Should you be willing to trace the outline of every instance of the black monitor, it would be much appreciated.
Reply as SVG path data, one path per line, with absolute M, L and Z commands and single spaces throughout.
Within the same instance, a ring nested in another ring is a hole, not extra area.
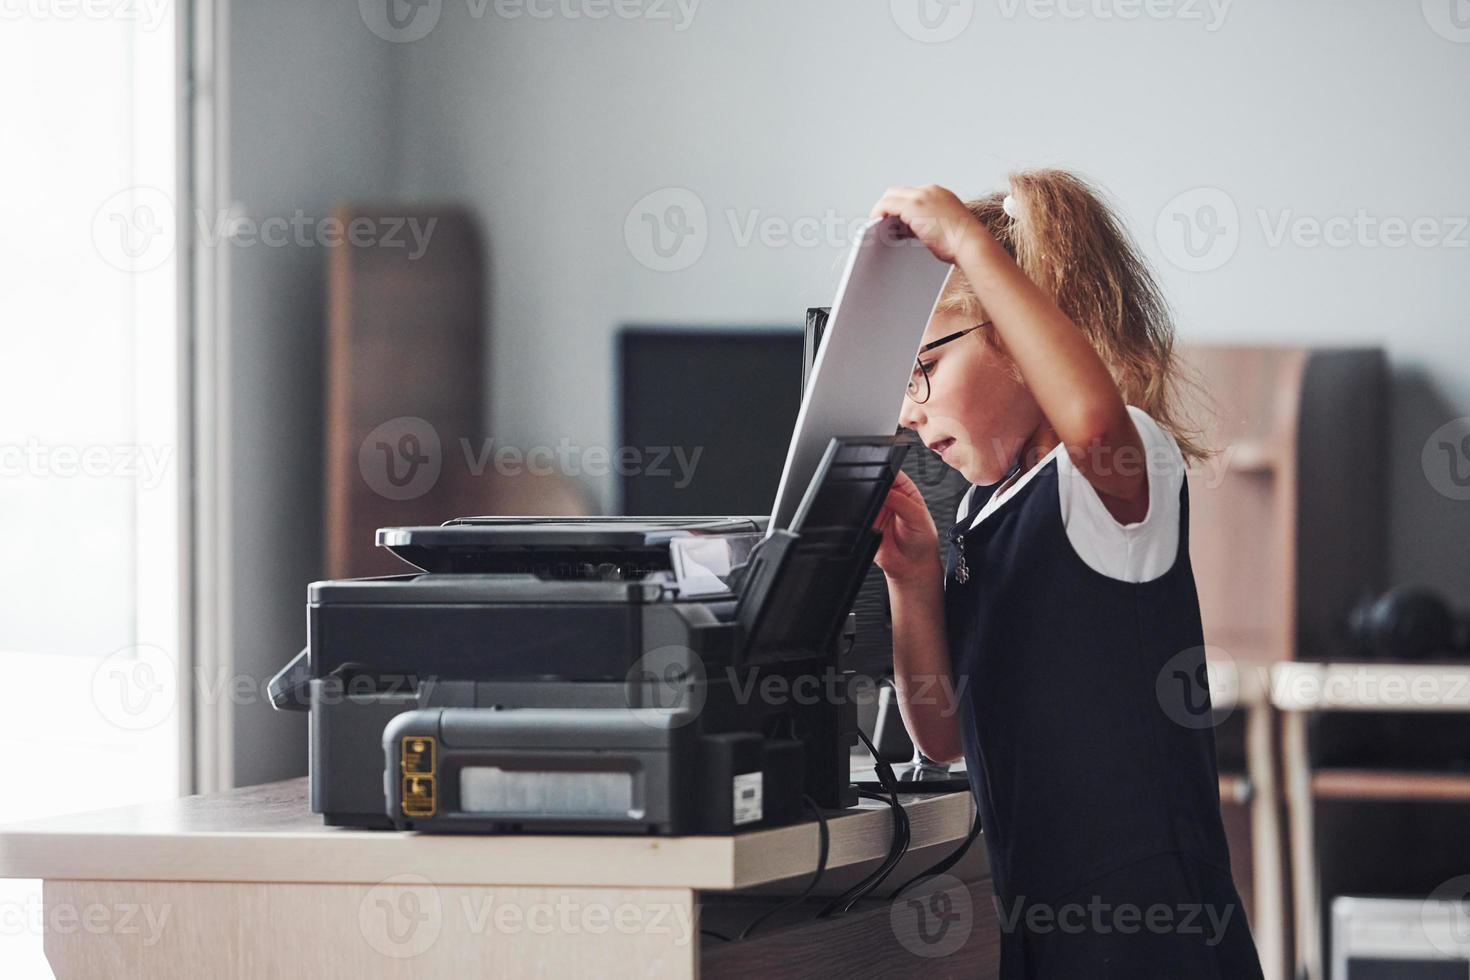
M 700 329 L 628 326 L 619 333 L 619 445 L 637 465 L 625 465 L 619 475 L 618 512 L 627 515 L 769 515 L 800 405 L 803 376 L 803 331 L 796 328 Z
M 620 476 L 621 513 L 631 515 L 769 515 L 805 385 L 827 321 L 828 308 L 808 309 L 803 329 L 713 329 L 625 328 L 619 337 L 621 446 L 637 448 L 646 462 L 654 458 L 648 447 L 682 446 L 687 461 L 696 447 L 701 450 L 686 486 L 681 486 L 680 463 L 670 455 L 661 471 Z M 874 677 L 892 672 L 891 617 L 883 572 L 874 565 L 853 604 L 858 617 L 857 642 L 846 658 L 848 666 Z M 897 431 L 911 445 L 901 467 L 920 488 L 941 535 L 953 525 L 958 503 L 970 484 L 906 429 Z

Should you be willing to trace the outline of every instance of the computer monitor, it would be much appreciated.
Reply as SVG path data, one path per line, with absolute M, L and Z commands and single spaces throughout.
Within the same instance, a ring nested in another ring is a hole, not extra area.
M 631 515 L 755 515 L 769 513 L 805 386 L 827 321 L 828 308 L 808 309 L 803 329 L 711 329 L 627 327 L 619 334 L 620 446 L 639 448 L 644 462 L 654 459 L 649 447 L 682 447 L 687 462 L 699 449 L 686 484 L 671 450 L 664 467 L 670 474 L 638 472 L 620 477 L 620 513 Z M 867 576 L 854 605 L 858 620 L 857 641 L 845 660 L 848 666 L 872 677 L 892 672 L 891 614 L 884 575 L 875 565 Z M 970 484 L 924 445 L 911 430 L 898 429 L 899 436 L 911 444 L 901 468 L 918 486 L 942 535 L 954 524 L 958 503 Z
M 800 405 L 803 376 L 803 331 L 796 328 L 704 329 L 627 326 L 618 338 L 619 442 L 638 463 L 619 475 L 618 512 L 627 515 L 769 515 Z

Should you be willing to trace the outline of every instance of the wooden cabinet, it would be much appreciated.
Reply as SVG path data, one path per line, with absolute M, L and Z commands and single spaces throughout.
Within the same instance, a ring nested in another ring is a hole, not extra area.
M 1386 498 L 1387 364 L 1381 349 L 1195 346 L 1184 351 L 1185 361 L 1197 372 L 1205 393 L 1194 401 L 1195 420 L 1219 455 L 1191 469 L 1190 484 L 1192 554 L 1207 641 L 1238 661 L 1321 660 L 1341 655 L 1346 614 L 1364 594 L 1380 591 L 1384 582 L 1387 519 Z

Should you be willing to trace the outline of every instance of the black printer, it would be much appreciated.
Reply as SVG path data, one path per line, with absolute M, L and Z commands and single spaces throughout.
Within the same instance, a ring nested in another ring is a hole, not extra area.
M 308 646 L 271 681 L 271 701 L 279 709 L 310 711 L 310 800 L 329 825 L 445 832 L 722 833 L 797 821 L 806 797 L 822 808 L 843 808 L 857 802 L 848 774 L 857 718 L 842 654 L 855 640 L 850 612 L 880 539 L 872 527 L 907 447 L 893 436 L 832 439 L 789 527 L 770 529 L 766 518 L 460 518 L 441 526 L 380 529 L 376 541 L 418 569 L 404 575 L 313 583 L 308 590 Z

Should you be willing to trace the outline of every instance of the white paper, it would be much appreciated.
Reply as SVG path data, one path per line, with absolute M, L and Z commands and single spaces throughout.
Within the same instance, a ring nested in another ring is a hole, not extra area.
M 852 247 L 802 401 L 767 532 L 788 528 L 832 437 L 893 436 L 918 347 L 951 266 L 935 258 L 916 238 L 900 238 L 901 221 L 893 217 L 873 221 L 863 227 Z

